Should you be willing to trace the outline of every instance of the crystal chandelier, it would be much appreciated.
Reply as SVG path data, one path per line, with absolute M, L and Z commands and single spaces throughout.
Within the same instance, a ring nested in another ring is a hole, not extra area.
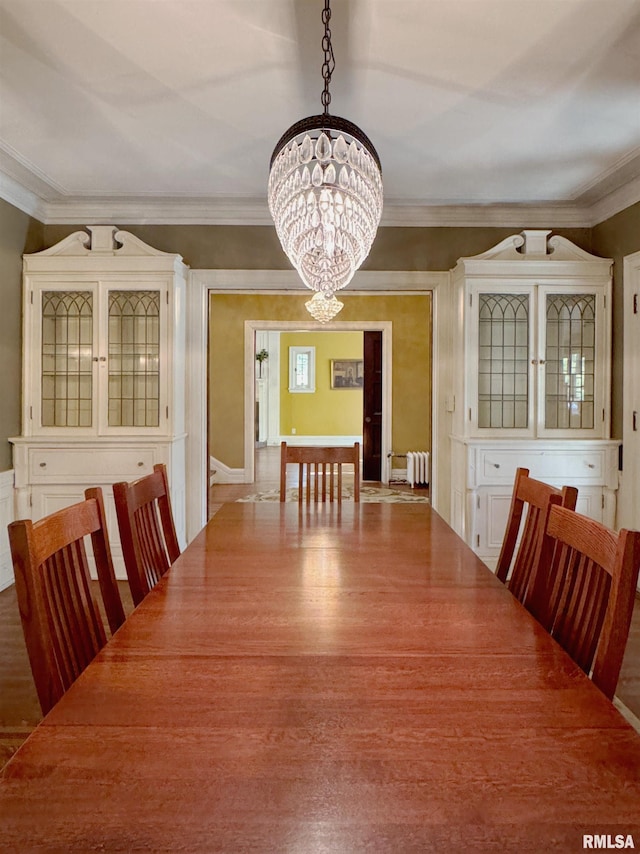
M 305 305 L 315 319 L 325 323 L 333 318 L 344 305 L 335 298 L 335 292 L 348 284 L 369 253 L 381 217 L 383 198 L 380 160 L 373 145 L 361 129 L 348 120 L 329 115 L 330 94 L 329 85 L 335 65 L 329 25 L 331 16 L 329 0 L 325 0 L 322 18 L 324 25 L 322 73 L 324 84 L 321 100 L 324 110 L 323 114 L 309 117 L 294 124 L 283 135 L 272 153 L 268 189 L 268 204 L 283 248 L 305 285 L 317 293 Z

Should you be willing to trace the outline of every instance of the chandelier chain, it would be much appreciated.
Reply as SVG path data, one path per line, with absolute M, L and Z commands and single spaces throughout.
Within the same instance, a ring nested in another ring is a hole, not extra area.
M 325 5 L 322 14 L 322 20 L 324 24 L 324 35 L 322 41 L 322 48 L 324 52 L 324 61 L 322 67 L 322 74 L 324 82 L 324 88 L 322 93 L 321 100 L 324 110 L 324 115 L 329 115 L 329 107 L 331 100 L 331 95 L 329 90 L 332 74 L 335 68 L 335 61 L 331 39 L 330 21 L 331 17 L 330 0 L 325 0 Z

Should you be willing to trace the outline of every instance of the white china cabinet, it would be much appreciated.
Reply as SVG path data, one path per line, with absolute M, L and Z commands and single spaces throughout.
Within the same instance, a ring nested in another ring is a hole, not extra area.
M 618 481 L 618 442 L 610 441 L 611 260 L 591 255 L 564 238 L 543 230 L 528 230 L 508 238 L 482 255 L 460 259 L 452 274 L 456 318 L 452 447 L 452 526 L 493 569 L 501 547 L 517 466 L 528 467 L 532 476 L 557 486 L 569 484 L 579 488 L 578 510 L 613 527 L 615 519 L 615 498 Z
M 89 226 L 88 232 L 76 232 L 49 249 L 23 257 L 23 435 L 12 439 L 18 517 L 39 518 L 83 498 L 86 486 L 103 487 L 114 559 L 119 576 L 123 570 L 111 485 L 120 480 L 134 480 L 151 472 L 156 462 L 167 464 L 178 537 L 185 543 L 185 297 L 186 267 L 178 255 L 158 251 L 127 232 L 112 226 Z

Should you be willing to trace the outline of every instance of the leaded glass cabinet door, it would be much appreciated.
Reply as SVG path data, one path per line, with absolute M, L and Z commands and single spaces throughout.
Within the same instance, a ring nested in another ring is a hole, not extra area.
M 34 297 L 39 303 L 39 322 L 35 331 L 39 361 L 33 366 L 39 376 L 34 397 L 35 410 L 32 414 L 38 426 L 48 432 L 71 429 L 82 432 L 93 432 L 96 421 L 96 377 L 95 366 L 97 361 L 96 288 L 80 284 L 76 289 L 64 289 L 53 285 L 36 290 Z
M 533 311 L 534 292 L 530 290 L 507 291 L 497 288 L 489 290 L 478 289 L 471 293 L 471 316 L 473 320 L 469 335 L 471 351 L 474 355 L 475 374 L 468 377 L 472 393 L 470 399 L 472 403 L 468 414 L 472 429 L 482 435 L 531 435 L 534 429 L 531 354 L 534 310 Z
M 483 293 L 479 295 L 478 428 L 517 429 L 527 429 L 529 425 L 529 382 L 528 371 L 530 298 L 528 294 Z
M 551 286 L 539 287 L 538 301 L 540 338 L 539 351 L 539 391 L 538 434 L 543 435 L 560 435 L 597 438 L 608 435 L 607 410 L 604 400 L 604 380 L 608 361 L 604 338 L 604 295 L 596 290 L 567 291 Z
M 160 290 L 110 290 L 108 296 L 108 390 L 107 423 L 109 428 L 158 428 L 160 422 Z
M 34 303 L 38 316 L 33 328 L 33 345 L 37 358 L 32 361 L 32 404 L 30 418 L 34 432 L 46 434 L 106 435 L 110 434 L 151 435 L 166 431 L 168 415 L 167 364 L 166 346 L 167 336 L 166 287 L 108 287 L 106 283 L 85 281 L 72 288 L 56 282 L 34 288 Z

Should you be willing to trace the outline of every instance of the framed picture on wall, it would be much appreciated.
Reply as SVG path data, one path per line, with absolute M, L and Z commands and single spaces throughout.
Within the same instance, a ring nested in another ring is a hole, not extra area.
M 363 387 L 364 373 L 364 364 L 362 359 L 341 359 L 337 360 L 331 360 L 331 389 L 358 389 Z

